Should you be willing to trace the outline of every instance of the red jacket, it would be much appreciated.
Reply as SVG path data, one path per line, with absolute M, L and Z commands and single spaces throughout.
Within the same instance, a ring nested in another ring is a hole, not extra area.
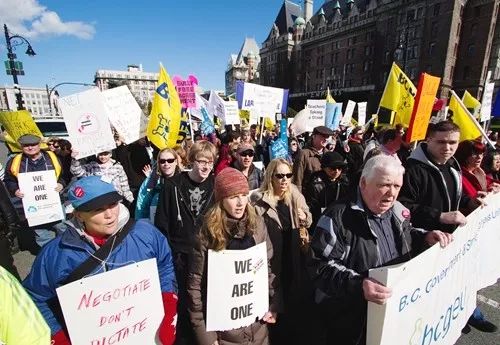
M 462 167 L 462 177 L 463 193 L 472 198 L 476 198 L 479 191 L 488 192 L 491 188 L 491 184 L 496 181 L 485 174 L 485 172 L 480 168 L 475 172 L 483 175 L 486 182 L 486 189 L 484 189 L 482 185 L 476 176 Z

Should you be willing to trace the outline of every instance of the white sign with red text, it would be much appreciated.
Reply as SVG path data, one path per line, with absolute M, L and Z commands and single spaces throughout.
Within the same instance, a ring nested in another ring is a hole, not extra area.
M 71 341 L 72 345 L 90 345 L 117 344 L 124 345 L 147 344 L 160 344 L 155 338 L 164 314 L 159 277 L 156 260 L 153 258 L 82 279 L 58 288 L 57 293 Z

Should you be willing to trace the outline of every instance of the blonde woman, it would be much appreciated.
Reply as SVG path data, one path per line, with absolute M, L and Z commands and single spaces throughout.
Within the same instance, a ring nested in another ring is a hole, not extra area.
M 200 243 L 199 248 L 195 250 L 190 261 L 188 277 L 188 297 L 189 312 L 195 335 L 198 344 L 203 345 L 269 344 L 267 323 L 276 323 L 276 313 L 268 311 L 261 320 L 254 321 L 251 325 L 232 330 L 216 332 L 206 332 L 206 307 L 207 290 L 206 283 L 208 274 L 206 265 L 208 248 L 217 251 L 226 249 L 237 250 L 243 250 L 264 242 L 267 244 L 268 266 L 272 255 L 272 246 L 264 223 L 261 218 L 257 217 L 255 210 L 248 202 L 249 189 L 246 177 L 238 170 L 228 167 L 222 171 L 215 179 L 214 191 L 215 203 L 206 213 L 200 235 Z M 271 300 L 270 309 L 272 311 L 274 291 L 273 287 L 274 275 L 269 268 L 269 288 Z M 223 284 L 231 284 L 229 280 Z
M 306 247 L 301 232 L 311 225 L 312 217 L 304 197 L 292 182 L 292 166 L 285 159 L 276 159 L 271 161 L 266 170 L 263 183 L 259 191 L 252 194 L 252 201 L 258 215 L 263 217 L 273 246 L 274 255 L 271 264 L 274 272 L 280 277 L 278 286 L 282 287 L 277 293 L 279 299 L 282 303 L 279 307 L 278 321 L 276 326 L 271 327 L 271 342 L 278 344 L 298 344 L 315 343 L 310 341 L 312 336 L 310 332 L 298 332 L 309 328 L 303 326 L 313 317 L 306 312 L 313 308 L 312 286 L 307 277 L 304 252 Z M 309 316 L 304 318 L 304 314 Z

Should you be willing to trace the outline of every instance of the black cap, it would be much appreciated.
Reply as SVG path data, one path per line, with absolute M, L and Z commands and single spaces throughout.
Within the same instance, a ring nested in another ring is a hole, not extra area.
M 31 134 L 25 134 L 21 136 L 17 140 L 20 145 L 35 145 L 40 143 L 41 142 L 41 138 L 39 136 Z
M 323 154 L 321 160 L 321 167 L 324 168 L 328 167 L 332 168 L 337 167 L 345 167 L 347 164 L 339 153 L 335 152 L 330 152 L 330 151 Z
M 319 134 L 325 136 L 332 136 L 334 133 L 334 131 L 329 128 L 325 126 L 318 126 L 313 129 L 313 134 Z

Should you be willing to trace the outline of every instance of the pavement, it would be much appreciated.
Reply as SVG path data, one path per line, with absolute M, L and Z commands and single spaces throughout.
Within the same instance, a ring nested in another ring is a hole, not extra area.
M 500 326 L 500 279 L 497 283 L 478 292 L 478 305 L 488 320 L 499 326 Z M 456 343 L 456 345 L 500 345 L 500 332 L 494 333 L 493 334 L 480 332 L 472 328 L 470 333 L 462 335 Z M 15 263 L 22 279 L 24 279 L 29 272 L 35 257 L 27 251 L 23 251 L 14 255 Z

